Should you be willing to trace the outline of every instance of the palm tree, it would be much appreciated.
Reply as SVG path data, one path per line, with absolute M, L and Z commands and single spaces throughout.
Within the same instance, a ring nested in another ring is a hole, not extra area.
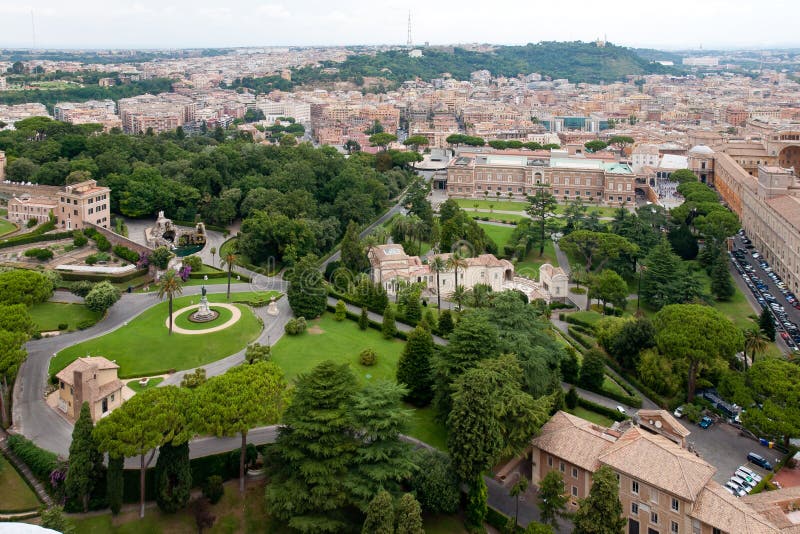
M 458 272 L 459 268 L 467 269 L 468 264 L 465 258 L 461 256 L 460 252 L 455 252 L 447 259 L 447 267 L 454 269 L 454 287 L 458 287 Z
M 462 306 L 463 302 L 467 299 L 468 295 L 466 288 L 462 285 L 456 285 L 455 289 L 451 295 L 452 300 L 457 303 L 458 308 L 456 309 L 460 312 L 462 310 Z
M 228 269 L 227 292 L 226 300 L 230 300 L 230 289 L 231 283 L 232 269 L 234 265 L 237 260 L 236 254 L 230 249 L 221 260 L 221 265 L 223 266 L 227 265 Z
M 518 527 L 518 513 L 520 496 L 524 494 L 527 490 L 529 485 L 529 481 L 524 475 L 520 475 L 519 479 L 512 487 L 510 491 L 510 496 L 515 498 L 515 504 L 514 529 L 516 530 Z
M 162 275 L 158 286 L 157 297 L 162 301 L 165 295 L 168 299 L 169 317 L 169 335 L 171 335 L 173 330 L 173 299 L 175 295 L 180 295 L 182 292 L 182 281 L 180 277 L 173 268 Z
M 752 355 L 752 363 L 755 363 L 756 354 L 764 353 L 767 349 L 768 343 L 762 332 L 757 328 L 755 327 L 744 331 L 745 342 L 744 347 L 744 362 L 745 372 L 747 369 L 747 356 L 749 350 Z
M 430 270 L 436 274 L 437 305 L 439 310 L 441 310 L 440 276 L 440 273 L 447 271 L 447 263 L 442 257 L 437 255 L 432 260 L 430 263 Z
M 214 257 L 217 251 L 218 250 L 214 247 L 210 247 L 210 252 L 212 256 L 212 266 L 216 266 L 215 265 Z

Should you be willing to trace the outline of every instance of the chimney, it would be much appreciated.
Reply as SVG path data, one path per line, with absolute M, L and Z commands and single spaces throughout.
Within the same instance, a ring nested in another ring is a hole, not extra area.
M 77 419 L 80 414 L 81 407 L 84 401 L 84 380 L 83 371 L 79 370 L 75 370 L 73 373 L 73 407 L 72 405 L 73 416 Z

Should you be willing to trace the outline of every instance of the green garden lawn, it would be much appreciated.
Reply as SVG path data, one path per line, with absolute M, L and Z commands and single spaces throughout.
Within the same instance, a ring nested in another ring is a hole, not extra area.
M 539 269 L 543 263 L 549 263 L 557 267 L 559 264 L 557 259 L 553 242 L 547 239 L 544 249 L 544 254 L 540 257 L 538 248 L 532 249 L 523 261 L 518 262 L 515 266 L 515 271 L 522 276 L 538 280 L 539 278 Z
M 490 197 L 486 199 L 454 199 L 461 208 L 467 211 L 474 211 L 476 203 L 479 210 L 489 210 L 491 209 L 505 211 L 512 211 L 523 212 L 530 204 L 526 202 L 512 201 L 503 198 L 499 199 L 494 199 Z
M 530 218 L 521 214 L 496 213 L 485 211 L 470 211 L 466 213 L 474 219 L 487 218 L 490 220 L 500 221 L 517 222 Z
M 307 372 L 320 363 L 326 360 L 332 360 L 338 363 L 348 363 L 360 384 L 379 379 L 395 381 L 397 365 L 405 343 L 399 339 L 385 340 L 379 331 L 371 328 L 361 331 L 355 321 L 347 320 L 336 322 L 331 313 L 326 313 L 320 318 L 309 322 L 307 332 L 297 336 L 284 335 L 272 348 L 271 359 L 283 369 L 287 379 L 292 382 L 299 374 Z M 407 434 L 444 450 L 446 446 L 445 429 L 435 421 L 432 409 L 412 409 L 412 414 Z M 366 367 L 359 363 L 359 353 L 368 347 L 376 351 L 377 365 Z
M 51 360 L 49 371 L 52 376 L 78 357 L 88 355 L 100 355 L 116 361 L 120 366 L 119 377 L 126 378 L 163 374 L 172 369 L 181 370 L 195 368 L 234 354 L 256 338 L 262 329 L 262 323 L 247 306 L 237 305 L 242 311 L 242 317 L 237 323 L 222 331 L 200 335 L 169 334 L 165 323 L 168 313 L 168 302 L 162 301 L 135 318 L 128 324 L 102 337 L 86 341 L 63 350 Z M 271 297 L 270 292 L 244 292 L 231 294 L 231 301 L 243 301 Z M 174 311 L 199 301 L 198 295 L 175 298 Z M 225 294 L 208 294 L 209 302 L 226 302 Z
M 45 302 L 34 305 L 28 310 L 36 326 L 36 331 L 54 331 L 59 330 L 59 324 L 67 324 L 67 329 L 76 329 L 78 324 L 84 321 L 89 321 L 94 324 L 102 318 L 103 314 L 89 310 L 84 304 L 76 304 L 52 302 Z
M 132 390 L 137 393 L 140 393 L 145 390 L 154 388 L 165 379 L 161 377 L 156 377 L 149 380 L 146 386 L 140 385 L 138 379 L 130 380 L 126 385 Z
M 479 223 L 479 225 L 485 232 L 495 243 L 498 247 L 499 254 L 502 254 L 505 245 L 508 244 L 515 229 L 514 227 L 493 225 L 494 224 Z
M 36 495 L 16 470 L 1 453 L 0 455 L 0 489 L 0 512 L 10 512 L 8 513 L 36 510 L 40 504 Z
M 603 415 L 589 410 L 578 405 L 577 407 L 567 411 L 576 416 L 596 424 L 606 427 L 610 427 L 613 425 L 614 421 Z
M 216 311 L 219 315 L 214 320 L 206 322 L 194 322 L 190 321 L 189 316 L 197 311 L 197 309 L 191 309 L 180 314 L 175 320 L 174 325 L 187 330 L 205 330 L 223 324 L 232 318 L 233 312 L 225 307 L 209 306 L 212 311 Z
M 17 230 L 17 226 L 10 222 L 4 219 L 0 219 L 0 236 L 5 235 Z

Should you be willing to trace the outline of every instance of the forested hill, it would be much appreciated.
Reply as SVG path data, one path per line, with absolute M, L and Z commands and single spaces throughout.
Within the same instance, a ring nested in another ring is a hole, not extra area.
M 425 80 L 441 77 L 445 72 L 457 79 L 469 79 L 470 73 L 479 70 L 489 70 L 493 75 L 514 76 L 536 72 L 554 79 L 567 77 L 570 81 L 595 83 L 616 81 L 630 75 L 668 72 L 667 68 L 642 58 L 631 49 L 610 44 L 600 47 L 594 43 L 572 42 L 544 42 L 522 46 L 501 46 L 490 52 L 474 52 L 459 48 L 446 49 L 438 48 L 424 48 L 422 58 L 411 58 L 406 50 L 393 50 L 370 55 L 352 55 L 342 63 L 327 62 L 322 66 L 339 68 L 337 73 L 323 73 L 321 69 L 304 68 L 297 71 L 293 77 L 295 83 L 304 83 L 317 81 L 356 80 L 365 77 L 383 77 L 393 82 L 400 82 L 417 78 Z

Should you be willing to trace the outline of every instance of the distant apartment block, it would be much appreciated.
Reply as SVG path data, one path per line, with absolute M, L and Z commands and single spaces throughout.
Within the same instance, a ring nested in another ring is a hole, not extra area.
M 9 105 L 0 105 L 0 121 L 12 126 L 18 121 L 32 117 L 51 117 L 44 104 L 34 103 L 25 103 L 27 104 Z
M 121 100 L 117 103 L 124 133 L 142 134 L 151 129 L 155 133 L 159 133 L 173 130 L 186 123 L 194 122 L 197 104 L 191 97 L 170 93 L 163 93 L 158 95 L 147 94 Z
M 106 132 L 113 128 L 122 128 L 122 123 L 119 117 L 116 113 L 116 105 L 113 100 L 105 100 L 101 101 L 92 100 L 80 103 L 59 103 L 54 106 L 54 119 L 73 124 L 102 124 Z

